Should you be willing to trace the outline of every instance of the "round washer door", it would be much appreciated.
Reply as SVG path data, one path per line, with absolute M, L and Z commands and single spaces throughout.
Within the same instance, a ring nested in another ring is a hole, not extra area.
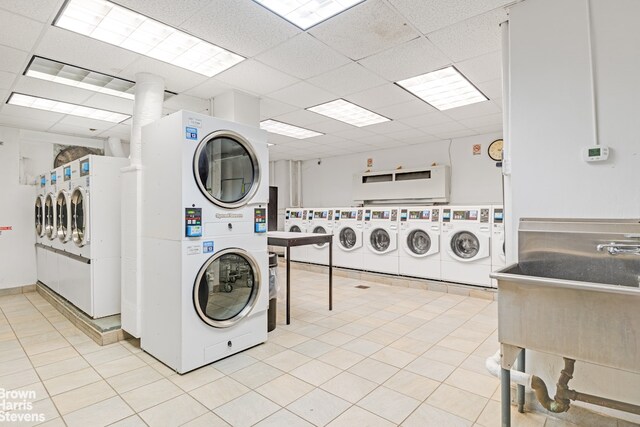
M 89 241 L 88 226 L 89 217 L 88 206 L 88 195 L 85 189 L 81 187 L 76 187 L 71 194 L 71 221 L 72 239 L 77 246 L 82 247 L 86 245 Z
M 71 239 L 71 205 L 69 192 L 65 190 L 61 190 L 58 194 L 56 200 L 56 222 L 58 226 L 57 229 L 57 236 L 61 242 L 66 243 Z
M 289 228 L 289 232 L 297 232 L 297 233 L 301 232 L 301 230 L 299 226 L 297 225 L 293 225 Z
M 56 238 L 55 207 L 55 197 L 51 192 L 45 197 L 44 212 L 44 226 L 46 235 L 49 240 L 53 240 Z
M 450 249 L 454 256 L 463 260 L 470 260 L 477 256 L 480 250 L 480 241 L 476 235 L 468 231 L 459 231 L 452 236 L 450 242 Z
M 391 244 L 391 238 L 388 232 L 381 228 L 377 228 L 371 231 L 369 242 L 371 247 L 375 252 L 382 253 L 386 252 L 390 248 Z
M 261 282 L 260 270 L 256 261 L 247 251 L 237 248 L 222 250 L 209 258 L 199 271 L 194 284 L 193 296 L 195 309 L 201 320 L 212 327 L 221 328 L 227 328 L 239 322 L 249 314 L 257 302 L 257 298 L 260 292 Z
M 432 247 L 432 240 L 428 233 L 424 230 L 420 229 L 415 229 L 408 234 L 406 240 L 406 244 L 408 249 L 412 255 L 420 256 L 424 256 L 428 254 Z
M 36 198 L 34 206 L 35 229 L 37 237 L 44 237 L 45 233 L 44 220 L 44 195 L 40 195 Z
M 224 208 L 237 208 L 248 203 L 257 190 L 260 182 L 260 170 L 258 160 L 250 144 L 244 137 L 233 131 L 224 130 L 215 132 L 205 137 L 196 149 L 193 167 L 196 182 L 203 195 L 213 203 Z
M 340 246 L 344 249 L 349 250 L 355 249 L 357 242 L 357 234 L 355 230 L 351 227 L 343 227 L 339 233 L 339 242 Z
M 312 232 L 316 234 L 328 234 L 324 226 L 315 226 Z M 320 244 L 314 244 L 313 246 L 317 248 L 323 248 L 327 246 L 329 244 L 327 243 L 324 243 Z

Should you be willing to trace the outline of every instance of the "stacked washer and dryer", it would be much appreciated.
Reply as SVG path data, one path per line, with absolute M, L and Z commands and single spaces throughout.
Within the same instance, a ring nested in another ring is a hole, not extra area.
M 268 270 L 266 211 L 268 196 L 268 156 L 266 131 L 194 113 L 179 111 L 144 127 L 142 133 L 143 145 L 142 158 L 144 166 L 143 183 L 142 266 L 143 270 L 141 347 L 146 351 L 179 373 L 184 373 L 261 343 L 267 340 Z

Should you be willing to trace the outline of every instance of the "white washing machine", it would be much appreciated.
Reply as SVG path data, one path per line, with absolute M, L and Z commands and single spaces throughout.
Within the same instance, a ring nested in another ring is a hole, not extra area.
M 497 206 L 492 206 L 492 235 L 491 237 L 492 245 L 491 255 L 492 271 L 500 270 L 506 266 L 505 241 L 504 218 L 504 209 L 502 205 Z M 497 288 L 497 281 L 492 278 L 491 283 L 492 287 Z
M 44 247 L 45 243 L 45 206 L 46 186 L 47 178 L 45 174 L 43 174 L 38 176 L 36 185 L 37 185 L 35 201 L 34 202 L 34 227 L 36 236 L 35 240 L 36 244 L 37 280 L 43 283 L 45 283 L 49 274 L 47 268 L 47 259 L 49 251 Z
M 398 245 L 398 226 L 399 222 L 398 213 L 398 208 L 382 207 L 372 207 L 370 208 L 365 208 L 364 219 L 364 241 L 367 249 L 364 252 L 363 269 L 370 271 L 391 274 L 398 274 L 399 270 Z
M 55 251 L 58 247 L 56 216 L 56 183 L 51 181 L 51 176 L 55 174 L 55 171 L 47 171 L 45 175 L 46 179 L 44 202 L 44 224 L 45 234 L 42 242 L 47 252 L 45 256 L 44 276 L 41 281 L 56 292 L 59 286 L 59 257 Z
M 424 206 L 422 207 L 404 207 L 400 209 L 400 221 L 399 244 L 401 248 L 399 252 L 399 274 L 408 276 L 441 280 L 440 251 L 440 207 Z
M 288 208 L 285 213 L 285 231 L 290 232 L 300 232 L 305 233 L 307 232 L 308 214 L 308 210 L 301 208 Z M 308 246 L 290 247 L 290 255 L 291 261 L 305 262 L 307 258 Z
M 490 218 L 491 206 L 468 207 L 448 206 L 442 209 L 441 260 L 441 268 L 442 280 L 447 281 L 488 287 L 492 284 L 489 275 L 491 271 L 491 223 Z
M 260 129 L 181 110 L 144 127 L 142 131 L 143 194 L 142 253 L 142 317 L 141 348 L 181 374 L 264 342 L 267 338 L 268 272 L 266 209 L 268 198 L 268 157 L 266 132 Z
M 334 257 L 333 262 L 334 266 L 363 270 L 364 254 L 363 236 L 364 230 L 364 222 L 363 218 L 364 212 L 364 208 L 337 208 L 335 209 L 339 214 L 339 218 L 334 227 L 334 236 L 333 243 L 334 247 L 333 254 Z
M 316 208 L 312 210 L 312 217 L 309 221 L 307 227 L 308 232 L 312 233 L 327 234 L 333 234 L 335 221 L 334 216 L 334 209 L 326 208 Z M 307 245 L 307 261 L 311 263 L 323 265 L 328 265 L 329 253 L 329 243 Z

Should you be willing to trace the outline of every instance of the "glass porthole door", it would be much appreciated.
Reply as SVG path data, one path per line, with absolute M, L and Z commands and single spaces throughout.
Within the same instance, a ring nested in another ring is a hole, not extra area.
M 426 231 L 418 229 L 419 230 L 414 230 L 408 234 L 407 239 L 407 246 L 411 252 L 416 255 L 426 255 L 431 248 L 432 244 L 431 239 L 429 235 Z
M 44 221 L 44 196 L 40 195 L 35 199 L 34 209 L 35 229 L 37 237 L 44 237 L 45 232 Z
M 71 195 L 71 222 L 72 238 L 75 244 L 80 247 L 85 246 L 88 242 L 89 237 L 88 232 L 88 195 L 85 189 L 81 187 L 76 187 Z
M 302 231 L 301 230 L 300 227 L 296 225 L 292 225 L 289 229 L 290 232 L 294 232 L 298 233 Z
M 260 180 L 260 171 L 257 158 L 249 142 L 239 134 L 231 131 L 218 131 L 204 138 L 196 150 L 194 161 L 194 173 L 197 184 L 204 196 L 217 205 L 226 208 L 235 208 L 245 205 L 257 191 Z
M 322 226 L 316 226 L 313 230 L 312 232 L 316 234 L 327 234 L 327 233 L 326 229 Z M 317 248 L 322 248 L 327 246 L 329 244 L 327 243 L 324 243 L 320 244 L 314 244 L 313 246 Z
M 354 249 L 357 243 L 357 235 L 354 229 L 350 227 L 344 227 L 339 234 L 339 241 L 341 246 L 345 249 L 349 250 Z
M 479 239 L 473 233 L 466 231 L 460 231 L 453 235 L 451 239 L 451 244 L 450 244 L 452 252 L 458 257 L 462 259 L 467 260 L 474 258 L 479 253 L 480 247 Z
M 69 193 L 65 190 L 61 190 L 58 194 L 56 200 L 56 222 L 58 226 L 57 229 L 57 236 L 61 242 L 65 243 L 69 241 L 71 237 L 71 206 Z
M 45 234 L 49 240 L 53 240 L 56 238 L 55 207 L 55 202 L 53 194 L 50 193 L 45 197 L 44 214 L 45 215 L 44 220 Z
M 389 234 L 386 230 L 379 228 L 372 230 L 370 237 L 370 244 L 374 251 L 382 253 L 388 250 L 391 244 L 391 239 Z
M 236 248 L 224 250 L 213 256 L 203 265 L 196 278 L 193 297 L 196 311 L 201 320 L 213 327 L 224 328 L 234 325 L 248 315 L 256 304 L 260 290 L 261 282 L 260 271 L 254 258 L 247 252 L 241 249 Z

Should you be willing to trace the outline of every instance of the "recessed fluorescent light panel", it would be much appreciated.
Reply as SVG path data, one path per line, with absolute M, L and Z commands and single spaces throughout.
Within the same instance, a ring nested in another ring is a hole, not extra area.
M 364 1 L 365 0 L 253 0 L 290 22 L 303 30 L 306 30 L 313 26 L 334 16 Z
M 261 129 L 265 130 L 271 133 L 274 133 L 298 139 L 304 139 L 324 135 L 321 133 L 295 126 L 281 122 L 269 119 L 264 121 L 260 122 Z
M 55 21 L 54 25 L 168 63 L 210 77 L 223 71 L 244 60 L 245 58 L 205 41 L 133 11 L 104 0 L 69 0 Z
M 88 90 L 100 93 L 119 97 L 127 99 L 134 100 L 135 82 L 111 76 L 75 66 L 36 56 L 34 56 L 25 71 L 24 75 L 31 77 Z M 176 94 L 165 90 L 165 100 Z
M 483 94 L 453 66 L 400 81 L 396 82 L 398 85 L 441 111 L 472 104 L 488 100 L 488 98 Z
M 119 123 L 131 117 L 130 115 L 73 104 L 13 92 L 7 101 L 7 104 L 38 109 L 42 110 L 71 115 L 92 119 L 116 123 Z
M 307 108 L 307 110 L 347 123 L 358 127 L 362 127 L 383 122 L 390 121 L 390 119 L 342 99 L 338 99 L 333 101 L 313 107 Z

